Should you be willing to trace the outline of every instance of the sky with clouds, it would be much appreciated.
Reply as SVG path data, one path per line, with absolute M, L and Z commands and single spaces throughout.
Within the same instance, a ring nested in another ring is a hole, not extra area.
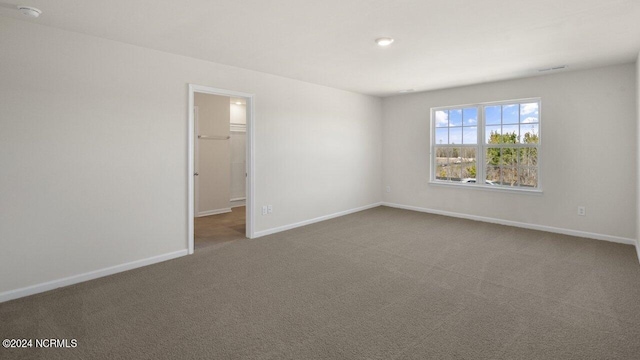
M 492 105 L 484 107 L 485 129 L 485 143 L 490 136 L 491 132 L 497 132 L 501 134 L 516 132 L 523 143 L 524 133 L 538 134 L 539 126 L 539 103 L 518 103 L 503 105 Z M 436 144 L 477 144 L 478 129 L 477 125 L 478 113 L 478 107 L 445 110 L 439 110 L 435 112 Z

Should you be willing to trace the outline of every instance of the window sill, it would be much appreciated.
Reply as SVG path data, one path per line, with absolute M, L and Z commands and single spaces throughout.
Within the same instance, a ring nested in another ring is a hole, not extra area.
M 482 190 L 500 192 L 514 193 L 532 195 L 543 195 L 543 189 L 523 189 L 519 188 L 505 187 L 498 185 L 492 185 L 470 184 L 463 184 L 440 181 L 429 181 L 429 185 L 445 187 L 459 188 L 463 189 Z

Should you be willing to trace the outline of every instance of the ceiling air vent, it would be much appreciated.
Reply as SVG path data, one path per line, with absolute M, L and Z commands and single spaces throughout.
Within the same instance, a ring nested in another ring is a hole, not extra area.
M 538 72 L 545 72 L 561 70 L 565 69 L 569 66 L 565 65 L 561 65 L 563 66 L 559 66 L 547 68 L 538 69 Z

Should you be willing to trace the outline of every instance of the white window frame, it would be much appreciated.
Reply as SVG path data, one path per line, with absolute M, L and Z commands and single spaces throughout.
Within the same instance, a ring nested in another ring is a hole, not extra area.
M 542 194 L 542 179 L 541 164 L 543 163 L 542 156 L 542 144 L 543 140 L 542 129 L 542 102 L 541 98 L 524 98 L 522 99 L 516 99 L 500 101 L 475 103 L 468 104 L 434 107 L 430 108 L 430 175 L 429 184 L 431 185 L 464 188 L 508 192 Z M 520 144 L 484 144 L 486 127 L 484 115 L 484 109 L 489 106 L 506 105 L 538 102 L 538 137 L 537 150 L 537 188 L 531 188 L 515 187 L 499 185 L 489 185 L 485 183 L 486 175 L 486 171 L 485 156 L 487 148 L 500 148 L 504 147 L 515 148 L 530 148 L 530 145 Z M 465 108 L 476 108 L 478 113 L 477 126 L 477 144 L 436 144 L 436 132 L 435 115 L 436 111 L 460 109 Z M 435 147 L 442 147 L 461 148 L 469 147 L 475 145 L 476 151 L 476 183 L 463 183 L 440 180 L 436 179 L 437 164 L 435 157 Z

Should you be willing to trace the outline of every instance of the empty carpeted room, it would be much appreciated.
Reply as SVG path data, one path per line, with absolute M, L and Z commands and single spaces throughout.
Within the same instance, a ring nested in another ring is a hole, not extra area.
M 640 357 L 640 23 L 640 2 L 631 0 L 507 1 L 360 1 L 160 1 L 0 0 L 0 335 L 0 359 L 636 359 Z M 198 206 L 200 188 L 230 190 L 231 182 L 244 196 L 226 195 L 219 207 L 236 211 L 228 214 Z M 235 161 L 204 171 L 208 157 L 228 153 L 237 134 Z M 195 98 L 216 95 L 224 112 L 206 112 Z M 243 112 L 241 124 L 230 119 L 234 105 Z

